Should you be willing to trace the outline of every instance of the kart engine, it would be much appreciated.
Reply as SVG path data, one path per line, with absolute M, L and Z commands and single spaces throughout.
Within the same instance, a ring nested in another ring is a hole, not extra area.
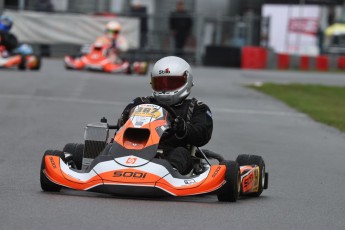
M 82 169 L 83 169 L 89 166 L 94 159 L 102 152 L 106 145 L 109 134 L 109 130 L 108 125 L 107 123 L 98 122 L 100 123 L 96 123 L 88 124 L 85 128 L 84 136 L 85 144 L 83 157 L 82 164 Z

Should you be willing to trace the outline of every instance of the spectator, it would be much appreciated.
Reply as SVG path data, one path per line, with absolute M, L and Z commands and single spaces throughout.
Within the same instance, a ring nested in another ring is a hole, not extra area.
M 178 0 L 176 6 L 176 11 L 175 11 L 171 13 L 169 22 L 170 24 L 170 29 L 174 38 L 174 55 L 178 56 L 182 56 L 184 52 L 183 52 L 186 41 L 190 33 L 192 26 L 192 19 L 188 12 L 186 11 L 184 1 L 180 0 Z
M 147 24 L 147 8 L 142 5 L 141 0 L 133 0 L 132 3 L 130 12 L 132 16 L 141 18 L 140 19 L 140 45 L 141 49 L 145 48 L 147 41 L 147 33 L 148 29 Z

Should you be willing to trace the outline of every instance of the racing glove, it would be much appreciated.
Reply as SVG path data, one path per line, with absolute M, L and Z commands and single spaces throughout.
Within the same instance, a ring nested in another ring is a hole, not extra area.
M 184 138 L 186 135 L 187 131 L 186 127 L 186 123 L 184 119 L 182 117 L 178 116 L 174 119 L 172 126 L 172 128 L 175 132 L 176 137 L 180 139 Z

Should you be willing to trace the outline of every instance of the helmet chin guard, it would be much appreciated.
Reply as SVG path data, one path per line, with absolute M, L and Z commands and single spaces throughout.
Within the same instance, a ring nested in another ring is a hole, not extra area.
M 173 105 L 179 103 L 189 96 L 191 89 L 193 85 L 193 77 L 190 65 L 186 61 L 181 58 L 174 56 L 168 56 L 157 61 L 154 66 L 151 75 L 151 86 L 153 90 L 153 97 L 159 102 L 164 103 L 169 105 Z

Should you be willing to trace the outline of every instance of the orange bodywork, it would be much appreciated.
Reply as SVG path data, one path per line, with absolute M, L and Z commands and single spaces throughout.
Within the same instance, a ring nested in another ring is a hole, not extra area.
M 150 136 L 145 141 L 139 140 L 131 140 L 124 137 L 124 134 L 127 128 L 134 128 L 134 127 L 133 123 L 129 120 L 128 120 L 124 127 L 118 132 L 114 138 L 114 142 L 115 141 L 121 145 L 128 149 L 139 150 L 140 150 L 147 147 L 158 144 L 160 140 L 160 137 L 156 131 L 155 132 L 156 128 L 162 126 L 166 124 L 166 120 L 157 120 L 141 127 L 141 129 L 145 129 L 150 130 Z
M 82 181 L 61 170 L 60 159 L 58 156 L 45 155 L 45 167 L 44 174 L 54 183 L 77 190 L 87 190 L 99 185 L 130 185 L 152 187 L 156 187 L 163 190 L 172 195 L 177 196 L 184 196 L 193 195 L 212 192 L 220 187 L 224 184 L 224 177 L 226 169 L 225 165 L 218 165 L 212 166 L 206 178 L 203 180 L 197 183 L 186 184 L 181 186 L 175 186 L 168 182 L 168 180 L 148 172 L 143 171 L 133 168 L 129 168 L 118 170 L 111 170 L 92 177 L 85 181 Z
M 115 63 L 116 58 L 116 54 L 108 54 L 111 47 L 111 42 L 109 38 L 103 36 L 98 38 L 92 46 L 89 53 L 79 58 L 73 58 L 69 56 L 65 56 L 65 63 L 70 67 L 77 69 L 83 69 L 89 67 L 90 69 L 94 69 L 101 70 L 105 72 L 115 72 L 118 70 L 126 70 L 129 66 L 129 62 Z
M 46 157 L 45 155 L 45 175 L 52 181 L 57 184 L 63 185 L 63 186 L 71 188 L 78 190 L 85 190 L 89 188 L 93 187 L 97 185 L 102 184 L 102 180 L 97 174 L 95 177 L 91 178 L 88 180 L 83 182 L 63 172 L 60 167 L 60 158 L 57 156 L 51 156 L 47 155 Z
M 13 56 L 9 58 L 8 57 L 8 61 L 4 64 L 4 67 L 9 68 L 9 67 L 18 66 L 21 62 L 21 55 L 17 55 Z

